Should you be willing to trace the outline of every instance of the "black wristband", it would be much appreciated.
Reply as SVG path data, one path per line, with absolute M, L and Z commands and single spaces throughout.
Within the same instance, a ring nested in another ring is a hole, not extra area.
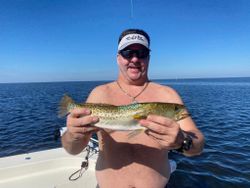
M 191 150 L 189 149 L 191 148 L 193 143 L 192 138 L 191 136 L 187 135 L 184 139 L 180 148 L 176 149 L 176 151 L 183 153 L 185 151 Z

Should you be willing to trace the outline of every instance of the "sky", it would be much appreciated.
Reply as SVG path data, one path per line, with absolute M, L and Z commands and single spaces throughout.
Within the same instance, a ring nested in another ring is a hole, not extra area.
M 118 69 L 116 61 L 118 37 L 123 30 L 130 28 L 137 28 L 145 30 L 151 36 L 151 54 L 149 72 L 149 79 L 201 78 L 222 77 L 250 77 L 250 0 L 101 0 L 0 0 L 0 83 L 21 82 L 79 81 L 112 80 L 117 79 Z

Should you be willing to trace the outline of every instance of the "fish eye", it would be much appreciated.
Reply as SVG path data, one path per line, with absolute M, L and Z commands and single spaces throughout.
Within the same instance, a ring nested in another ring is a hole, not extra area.
M 175 111 L 179 111 L 179 108 L 176 104 L 174 110 Z

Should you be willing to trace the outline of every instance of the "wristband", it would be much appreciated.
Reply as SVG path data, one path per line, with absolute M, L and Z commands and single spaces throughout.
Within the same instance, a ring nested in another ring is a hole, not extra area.
M 183 153 L 185 151 L 191 150 L 189 149 L 192 147 L 193 141 L 191 136 L 187 135 L 184 139 L 180 148 L 179 148 L 175 150 L 181 153 Z

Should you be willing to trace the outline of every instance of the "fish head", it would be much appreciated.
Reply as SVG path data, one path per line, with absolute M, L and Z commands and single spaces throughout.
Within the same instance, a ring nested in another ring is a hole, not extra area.
M 184 105 L 175 104 L 174 107 L 175 120 L 178 121 L 183 119 L 191 115 L 187 112 L 187 110 Z

